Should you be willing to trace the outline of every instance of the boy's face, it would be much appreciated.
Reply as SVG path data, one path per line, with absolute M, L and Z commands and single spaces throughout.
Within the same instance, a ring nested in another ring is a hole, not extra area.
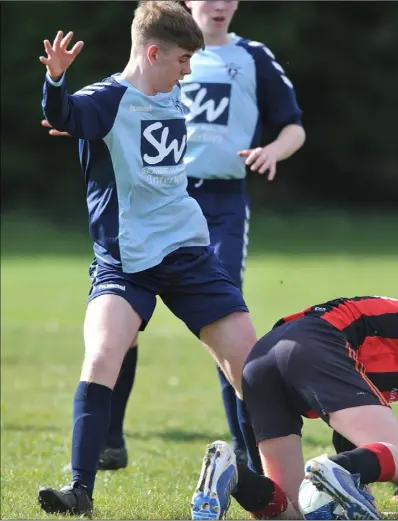
M 193 0 L 191 1 L 186 1 L 187 7 L 192 11 L 190 12 L 204 34 L 218 35 L 227 33 L 233 16 L 238 6 L 238 0 Z
M 152 65 L 153 84 L 158 92 L 167 92 L 171 91 L 178 81 L 182 80 L 185 75 L 189 75 L 191 72 L 190 61 L 193 53 L 176 46 L 172 46 L 165 49 L 160 46 L 152 45 L 148 50 L 148 57 Z

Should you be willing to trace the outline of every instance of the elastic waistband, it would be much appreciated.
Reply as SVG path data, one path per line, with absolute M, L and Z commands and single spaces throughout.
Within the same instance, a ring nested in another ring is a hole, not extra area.
M 191 192 L 200 191 L 208 193 L 244 193 L 246 190 L 246 179 L 200 179 L 188 177 L 188 191 Z

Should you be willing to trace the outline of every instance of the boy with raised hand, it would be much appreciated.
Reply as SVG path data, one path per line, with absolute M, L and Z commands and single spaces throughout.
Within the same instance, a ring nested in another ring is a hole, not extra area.
M 144 1 L 137 8 L 132 26 L 132 45 L 130 59 L 124 71 L 69 95 L 66 88 L 65 73 L 83 47 L 81 41 L 68 50 L 73 34 L 58 32 L 52 46 L 48 40 L 43 41 L 47 55 L 39 59 L 47 68 L 43 99 L 45 117 L 53 127 L 80 139 L 80 155 L 86 181 L 90 231 L 94 246 L 95 259 L 90 269 L 92 280 L 84 327 L 85 355 L 80 380 L 74 397 L 72 448 L 72 482 L 60 490 L 42 488 L 39 492 L 39 503 L 46 512 L 80 515 L 91 511 L 94 483 L 100 454 L 108 433 L 112 392 L 126 353 L 134 344 L 138 331 L 145 329 L 152 315 L 158 294 L 166 304 L 207 347 L 237 392 L 241 395 L 241 380 L 244 361 L 256 341 L 255 332 L 241 293 L 220 263 L 209 243 L 207 224 L 198 204 L 186 191 L 187 181 L 183 159 L 186 147 L 186 129 L 179 82 L 190 70 L 190 60 L 193 53 L 204 45 L 202 33 L 189 13 L 178 3 L 170 1 Z
M 185 2 L 204 35 L 205 47 L 194 54 L 191 61 L 192 71 L 181 80 L 182 100 L 186 108 L 186 119 L 188 134 L 185 159 L 188 177 L 188 192 L 199 203 L 209 226 L 210 241 L 228 273 L 238 286 L 242 287 L 249 238 L 250 206 L 246 190 L 246 166 L 260 174 L 268 173 L 268 181 L 274 180 L 278 162 L 294 154 L 304 144 L 305 134 L 301 120 L 301 111 L 297 103 L 293 85 L 269 48 L 258 42 L 246 39 L 229 32 L 230 25 L 238 7 L 238 1 L 195 0 Z M 112 403 L 110 431 L 100 458 L 100 468 L 112 470 L 127 465 L 127 454 L 122 432 L 123 419 L 135 372 L 137 349 L 131 349 L 126 356 L 116 385 Z M 261 465 L 250 422 L 243 403 L 237 396 L 222 370 L 218 369 L 224 405 L 235 452 L 240 460 L 249 457 L 249 466 L 261 473 Z M 276 137 L 272 142 L 263 147 L 263 129 Z M 51 135 L 60 134 L 55 130 L 50 130 Z

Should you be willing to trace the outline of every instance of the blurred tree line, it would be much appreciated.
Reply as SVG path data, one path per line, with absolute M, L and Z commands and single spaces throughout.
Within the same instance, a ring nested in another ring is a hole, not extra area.
M 243 36 L 266 43 L 273 51 L 295 85 L 300 106 L 303 110 L 307 141 L 303 149 L 293 158 L 280 164 L 276 180 L 271 185 L 261 176 L 249 174 L 249 185 L 254 201 L 266 207 L 284 209 L 301 208 L 307 205 L 353 207 L 365 205 L 377 208 L 392 206 L 398 202 L 398 139 L 397 124 L 398 66 L 398 2 L 283 2 L 242 0 L 231 29 Z M 37 58 L 44 53 L 42 41 L 54 37 L 58 29 L 75 31 L 75 38 L 85 40 L 85 48 L 67 74 L 70 92 L 123 69 L 130 53 L 130 26 L 136 2 L 103 1 L 44 2 L 2 2 L 2 178 L 3 211 L 27 207 L 67 218 L 84 211 L 84 187 L 78 164 L 77 143 L 75 139 L 50 137 L 40 125 L 42 84 L 45 70 Z

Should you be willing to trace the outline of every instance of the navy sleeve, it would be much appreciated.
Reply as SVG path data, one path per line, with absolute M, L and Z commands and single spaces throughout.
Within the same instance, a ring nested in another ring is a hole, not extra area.
M 57 83 L 53 81 L 46 75 L 43 91 L 42 107 L 45 117 L 55 129 L 68 132 L 72 136 L 87 140 L 105 137 L 112 128 L 118 109 L 120 101 L 126 89 L 111 78 L 84 88 L 71 95 L 68 93 L 64 74 Z
M 295 124 L 302 125 L 301 118 L 302 112 L 297 102 L 294 87 L 281 65 L 277 62 L 274 55 L 265 45 L 247 40 L 243 40 L 240 44 L 251 54 L 254 60 L 256 69 L 257 95 L 260 117 L 263 125 L 273 130 L 278 132 L 286 126 L 290 124 Z

